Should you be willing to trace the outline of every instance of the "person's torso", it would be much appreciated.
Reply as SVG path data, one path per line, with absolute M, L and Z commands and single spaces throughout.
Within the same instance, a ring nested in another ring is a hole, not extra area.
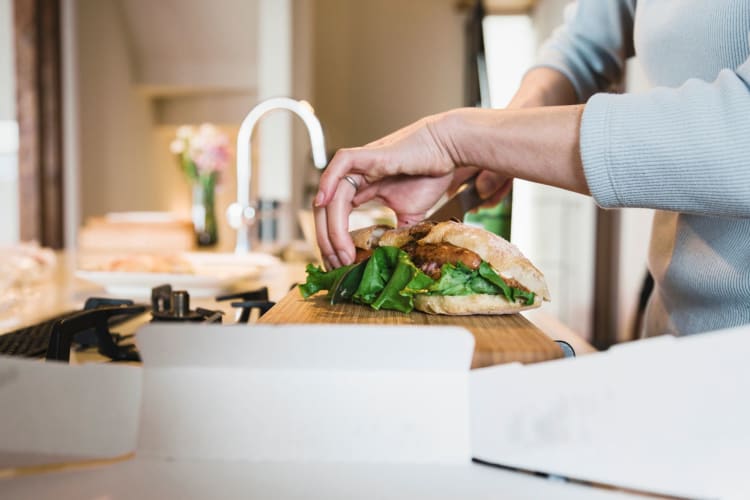
M 677 87 L 690 78 L 698 78 L 709 82 L 714 80 L 722 69 L 735 69 L 750 56 L 750 0 L 637 0 L 634 30 L 635 49 L 639 62 L 651 84 L 657 86 Z
M 750 322 L 750 219 L 712 217 L 684 214 L 657 212 L 654 220 L 649 261 L 649 266 L 657 285 L 649 307 L 644 332 L 650 336 L 664 333 L 687 334 L 733 326 Z M 712 82 L 721 70 L 738 68 L 750 55 L 750 0 L 637 0 L 634 35 L 636 55 L 650 83 L 655 86 L 678 87 L 691 77 Z M 710 161 L 705 168 L 711 169 Z

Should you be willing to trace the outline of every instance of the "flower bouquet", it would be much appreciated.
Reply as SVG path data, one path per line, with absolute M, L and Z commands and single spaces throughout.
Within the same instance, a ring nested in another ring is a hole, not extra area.
M 193 201 L 192 208 L 192 218 L 198 246 L 210 246 L 216 244 L 218 240 L 218 232 L 215 205 L 215 195 L 216 187 L 220 180 L 221 174 L 230 164 L 232 152 L 228 137 L 216 127 L 210 124 L 203 124 L 198 127 L 188 126 L 182 126 L 177 129 L 176 137 L 170 145 L 171 152 L 176 155 L 179 164 L 192 186 Z

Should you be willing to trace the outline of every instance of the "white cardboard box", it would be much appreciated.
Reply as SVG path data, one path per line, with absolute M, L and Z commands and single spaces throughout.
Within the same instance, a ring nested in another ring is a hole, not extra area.
M 1 498 L 204 498 L 210 495 L 222 498 L 272 497 L 281 498 L 469 498 L 629 498 L 633 495 L 545 479 L 471 463 L 471 456 L 498 464 L 650 492 L 694 497 L 743 497 L 750 489 L 743 469 L 750 440 L 743 428 L 750 418 L 750 372 L 744 359 L 750 345 L 750 329 L 743 328 L 677 340 L 668 338 L 645 341 L 577 359 L 522 366 L 516 364 L 468 371 L 473 349 L 472 335 L 460 328 L 311 326 L 205 326 L 149 325 L 138 333 L 144 368 L 117 365 L 71 366 L 0 357 L 0 462 L 3 466 L 119 456 L 136 450 L 134 459 L 91 469 L 0 479 Z

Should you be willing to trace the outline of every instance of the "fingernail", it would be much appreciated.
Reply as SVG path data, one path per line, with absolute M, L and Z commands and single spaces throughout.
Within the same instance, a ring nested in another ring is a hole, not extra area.
M 320 207 L 323 202 L 324 197 L 324 193 L 322 191 L 318 191 L 315 197 L 314 202 L 314 206 L 316 207 Z
M 341 262 L 340 262 L 338 257 L 334 254 L 333 254 L 329 256 L 328 255 L 328 260 L 332 267 L 333 270 L 333 268 L 337 268 L 341 266 Z
M 339 252 L 338 255 L 339 260 L 341 261 L 342 265 L 349 265 L 353 260 L 347 253 L 343 252 Z
M 329 259 L 325 257 L 322 257 L 322 261 L 323 267 L 326 271 L 330 271 L 332 268 Z

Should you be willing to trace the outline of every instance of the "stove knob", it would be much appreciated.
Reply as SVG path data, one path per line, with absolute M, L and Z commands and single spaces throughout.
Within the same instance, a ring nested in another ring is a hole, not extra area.
M 188 292 L 184 290 L 177 291 L 173 291 L 171 295 L 172 315 L 175 317 L 187 317 L 190 313 L 190 300 Z

